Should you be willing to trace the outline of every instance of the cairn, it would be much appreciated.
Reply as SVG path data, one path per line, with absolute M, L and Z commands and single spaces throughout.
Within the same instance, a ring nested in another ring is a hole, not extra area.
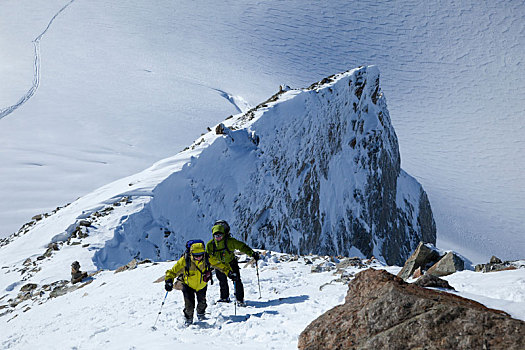
M 72 284 L 74 284 L 80 282 L 85 278 L 88 276 L 87 272 L 82 272 L 80 269 L 80 265 L 78 261 L 74 261 L 71 265 L 71 280 Z

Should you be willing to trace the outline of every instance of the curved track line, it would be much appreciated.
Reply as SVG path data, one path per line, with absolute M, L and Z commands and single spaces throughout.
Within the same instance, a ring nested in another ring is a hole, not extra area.
M 38 88 L 40 83 L 40 68 L 41 64 L 40 51 L 40 41 L 49 29 L 53 22 L 69 5 L 76 0 L 71 0 L 65 5 L 52 17 L 44 31 L 37 36 L 33 41 L 34 47 L 34 69 L 33 82 L 31 88 L 20 98 L 18 102 L 11 106 L 1 109 L 0 110 L 0 119 L 12 113 L 19 107 L 29 100 L 34 94 Z

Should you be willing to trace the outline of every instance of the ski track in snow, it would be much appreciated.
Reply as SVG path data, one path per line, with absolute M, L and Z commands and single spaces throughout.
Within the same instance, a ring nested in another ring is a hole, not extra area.
M 33 80 L 31 88 L 20 98 L 18 102 L 13 105 L 0 110 L 0 119 L 1 119 L 12 113 L 21 106 L 29 100 L 36 92 L 40 84 L 40 73 L 41 63 L 40 46 L 40 42 L 43 37 L 47 32 L 56 18 L 70 5 L 76 0 L 71 0 L 65 5 L 52 17 L 44 31 L 37 36 L 33 41 L 34 47 L 34 69 Z
M 218 92 L 221 96 L 227 100 L 236 108 L 239 113 L 243 113 L 247 111 L 251 108 L 249 104 L 243 98 L 239 96 L 235 96 L 224 91 L 220 89 L 215 88 L 211 88 L 214 90 Z

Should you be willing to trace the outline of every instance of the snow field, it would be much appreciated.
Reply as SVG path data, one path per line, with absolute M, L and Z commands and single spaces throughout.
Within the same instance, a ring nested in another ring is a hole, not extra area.
M 339 283 L 328 286 L 319 291 L 319 286 L 336 278 L 331 272 L 310 274 L 311 265 L 305 265 L 303 258 L 298 261 L 285 263 L 270 261 L 259 269 L 262 296 L 260 300 L 255 268 L 242 268 L 241 274 L 245 289 L 246 308 L 237 307 L 237 315 L 234 314 L 234 304 L 213 304 L 219 297 L 219 281 L 214 277 L 215 285 L 208 285 L 208 320 L 186 328 L 183 324 L 182 311 L 184 303 L 181 291 L 173 291 L 169 293 L 156 326 L 158 331 L 151 330 L 166 292 L 163 283 L 152 283 L 175 263 L 171 262 L 139 265 L 137 269 L 116 274 L 112 271 L 104 271 L 95 276 L 93 282 L 80 289 L 57 298 L 51 299 L 40 305 L 19 305 L 21 310 L 31 306 L 30 312 L 15 312 L 19 315 L 13 319 L 14 314 L 5 315 L 1 320 L 9 330 L 0 337 L 2 347 L 9 349 L 24 349 L 37 345 L 47 349 L 99 349 L 103 348 L 128 349 L 160 348 L 165 345 L 182 345 L 190 349 L 214 345 L 226 346 L 231 349 L 244 349 L 248 344 L 253 349 L 296 349 L 299 333 L 315 318 L 332 307 L 343 302 L 347 287 Z M 230 294 L 233 301 L 233 287 L 230 282 Z M 69 271 L 63 272 L 66 279 Z

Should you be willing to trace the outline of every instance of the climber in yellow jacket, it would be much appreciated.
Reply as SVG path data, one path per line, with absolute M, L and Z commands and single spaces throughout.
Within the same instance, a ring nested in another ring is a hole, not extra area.
M 185 304 L 184 313 L 186 326 L 193 323 L 193 316 L 195 305 L 195 295 L 197 298 L 197 316 L 199 320 L 205 319 L 207 282 L 211 280 L 211 269 L 212 267 L 233 278 L 231 269 L 228 265 L 221 262 L 215 258 L 207 255 L 205 251 L 204 243 L 202 241 L 191 244 L 188 251 L 177 262 L 171 269 L 166 271 L 165 280 L 165 288 L 168 292 L 174 289 L 174 280 L 177 279 L 176 289 L 181 289 L 184 297 Z

